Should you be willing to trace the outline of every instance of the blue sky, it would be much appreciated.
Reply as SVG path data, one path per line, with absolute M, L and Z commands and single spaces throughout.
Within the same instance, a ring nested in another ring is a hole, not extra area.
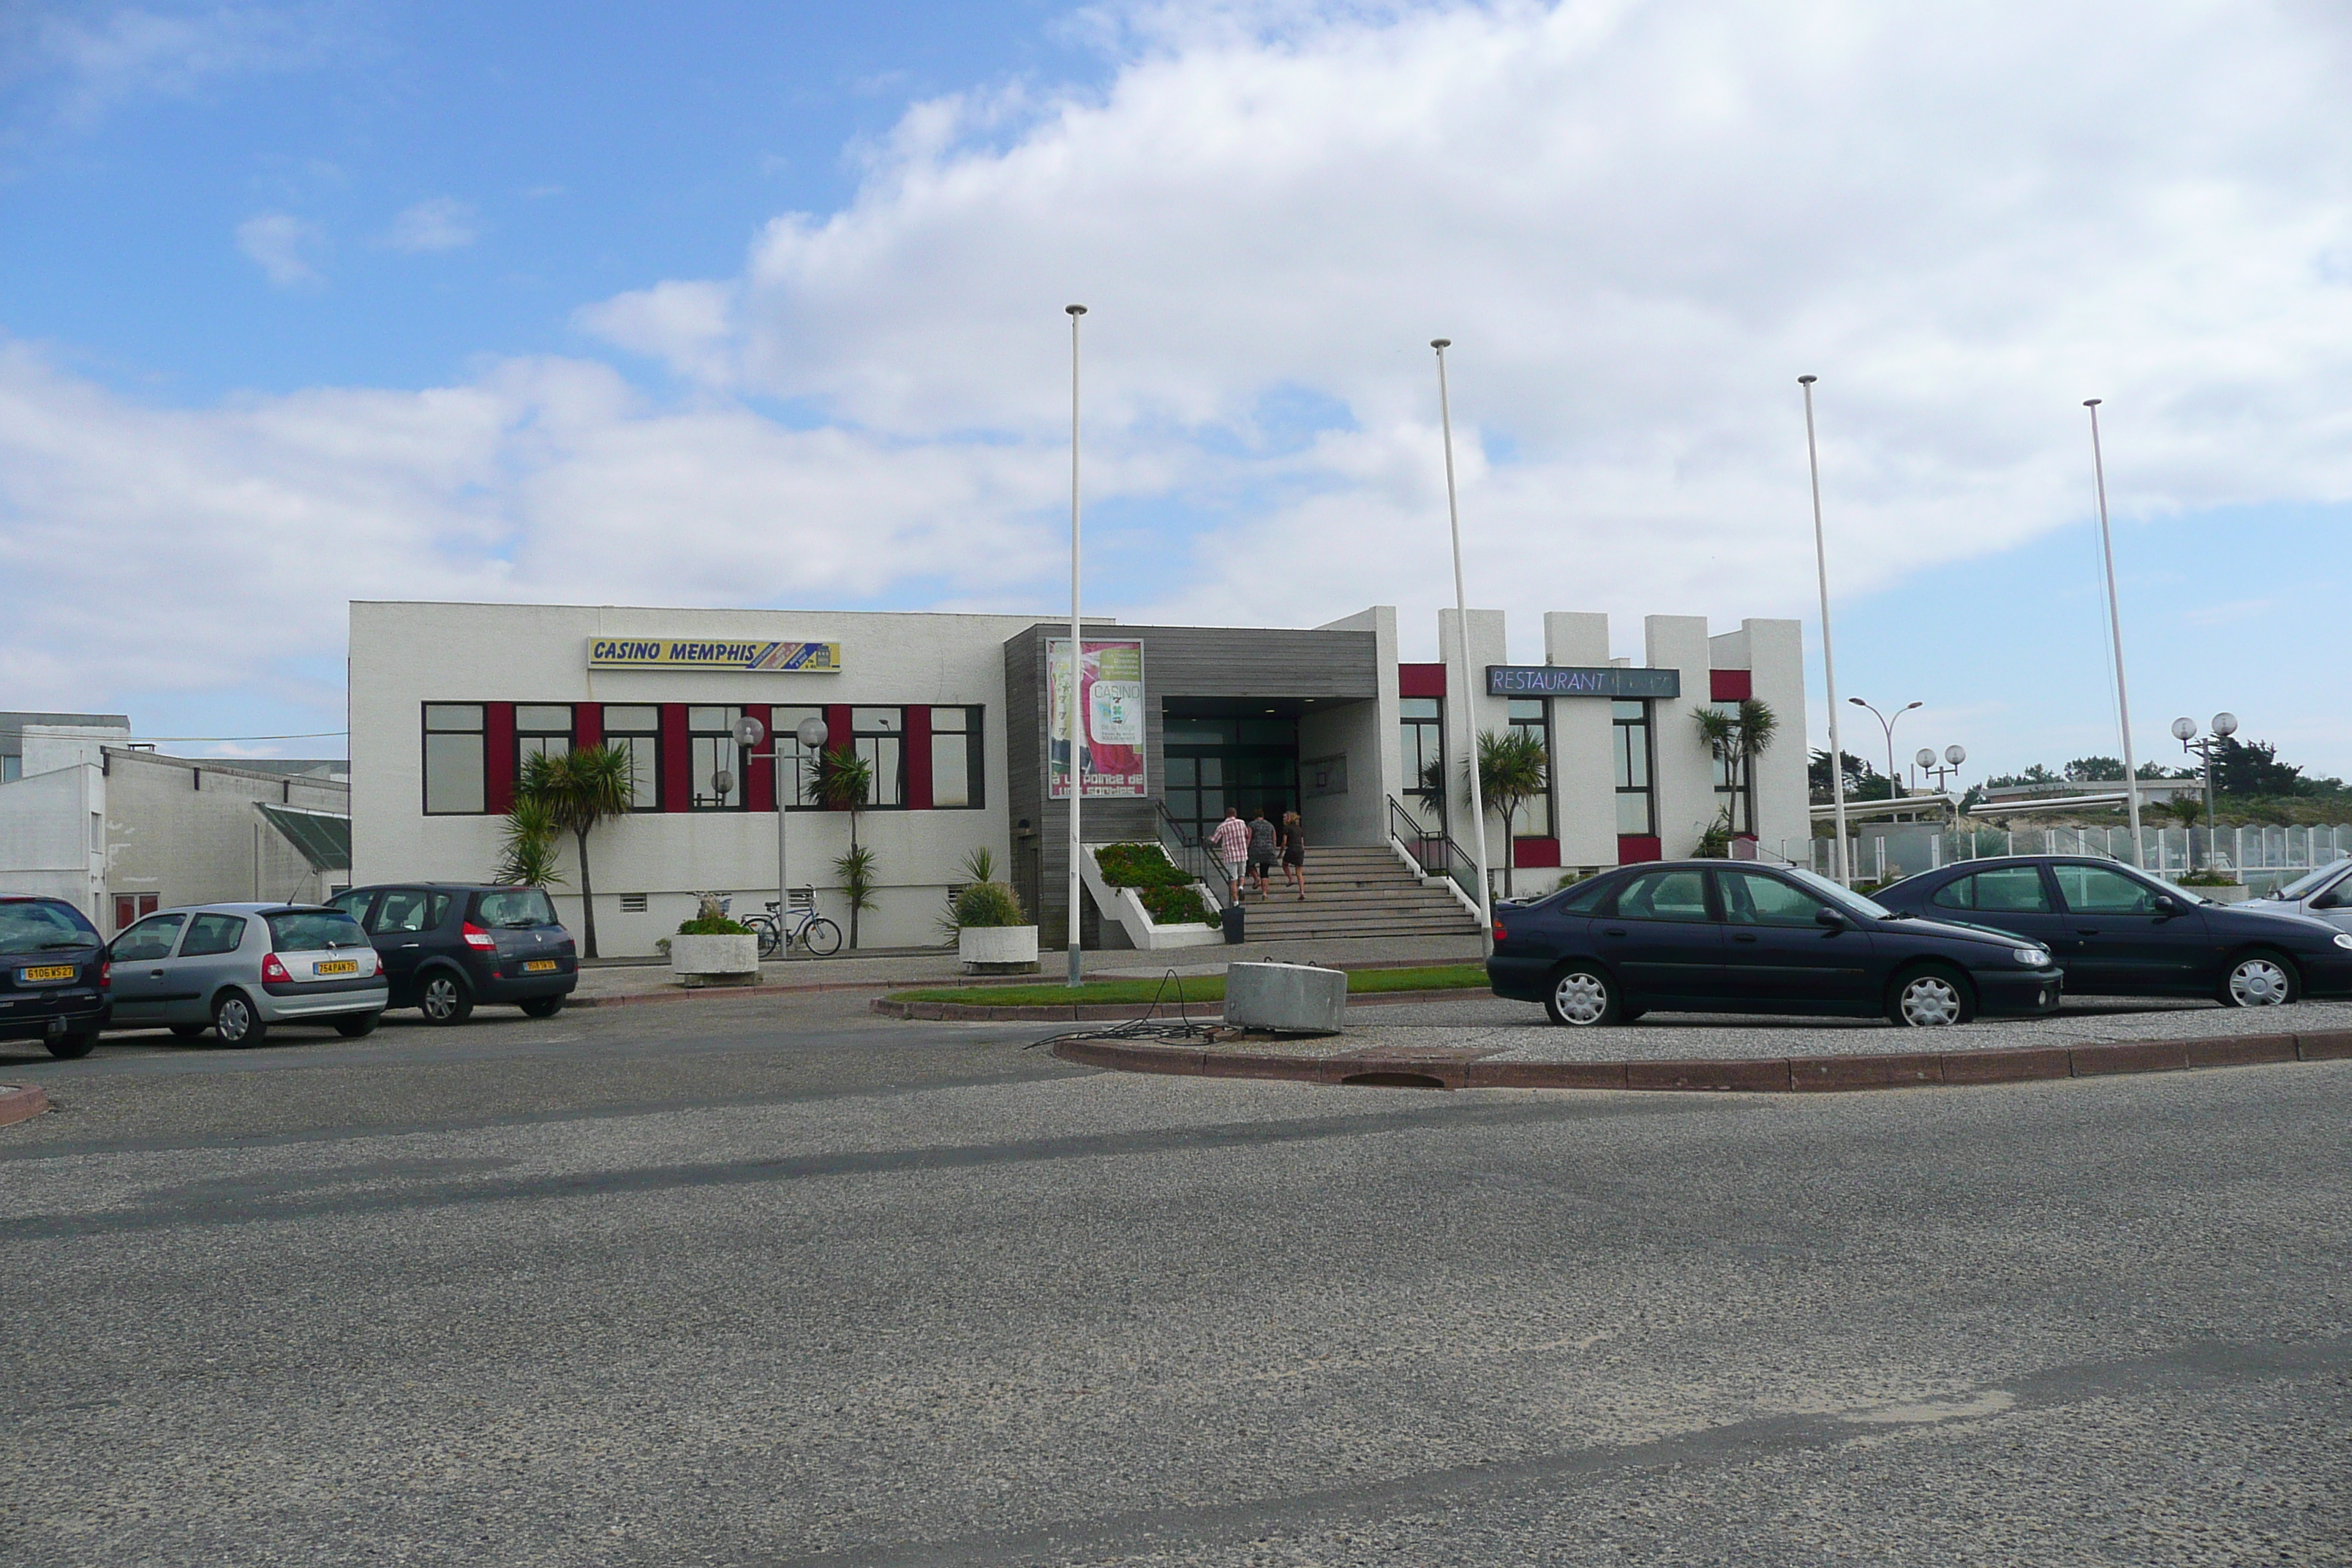
M 1053 609 L 1059 595 L 1066 324 L 1060 303 L 1087 300 L 1093 596 L 1129 617 L 1309 624 L 1378 601 L 1402 607 L 1408 654 L 1428 654 L 1447 584 L 1428 337 L 1451 334 L 1473 600 L 1506 605 L 1529 658 L 1542 608 L 1608 608 L 1628 653 L 1643 612 L 1813 616 L 1798 372 L 1818 372 L 1843 689 L 1885 702 L 1921 699 L 1900 749 L 1959 741 L 1990 771 L 2116 749 L 2093 552 L 2084 395 L 2104 395 L 2138 746 L 2171 761 L 2170 719 L 2226 707 L 2315 771 L 2352 776 L 2352 707 L 2322 635 L 2352 577 L 2352 455 L 2339 407 L 2352 358 L 2352 51 L 2342 19 L 2300 5 L 2101 5 L 1902 23 L 1866 5 L 1331 5 L 473 6 L 252 4 L 18 5 L 0 21 L 0 602 L 21 634 L 0 658 L 7 707 L 122 708 L 155 734 L 270 735 L 340 727 L 342 602 L 353 596 Z

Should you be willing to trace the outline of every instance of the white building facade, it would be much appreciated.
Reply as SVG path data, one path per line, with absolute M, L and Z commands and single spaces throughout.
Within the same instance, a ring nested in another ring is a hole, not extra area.
M 1049 616 L 356 602 L 351 609 L 352 881 L 488 879 L 525 756 L 603 742 L 629 752 L 635 807 L 595 831 L 589 847 L 600 946 L 609 955 L 651 952 L 709 890 L 733 895 L 739 914 L 803 886 L 847 929 L 835 864 L 853 840 L 874 852 L 880 885 L 858 933 L 866 948 L 936 945 L 945 899 L 984 849 L 1057 944 L 1066 930 L 1066 808 L 1053 782 L 1067 762 L 1053 692 L 1067 689 L 1066 621 Z M 1802 645 L 1796 621 L 1753 619 L 1713 635 L 1702 617 L 1649 616 L 1641 660 L 1612 658 L 1606 616 L 1545 616 L 1541 663 L 1512 664 L 1501 612 L 1470 612 L 1468 668 L 1459 668 L 1454 615 L 1441 616 L 1440 662 L 1401 664 L 1395 611 L 1381 605 L 1314 629 L 1087 625 L 1081 707 L 1093 716 L 1083 824 L 1088 843 L 1197 837 L 1228 805 L 1299 814 L 1310 846 L 1391 845 L 1405 857 L 1431 837 L 1471 844 L 1464 769 L 1476 733 L 1518 728 L 1541 736 L 1550 784 L 1512 823 L 1510 858 L 1520 893 L 1552 886 L 1565 871 L 1691 853 L 1714 824 L 1769 843 L 1808 835 Z M 1738 781 L 1707 746 L 1697 710 L 1759 700 L 1778 719 L 1776 740 Z M 797 729 L 812 721 L 824 749 L 860 756 L 874 775 L 869 805 L 852 815 L 816 803 Z M 567 843 L 558 901 L 576 924 L 581 878 Z M 767 737 L 747 753 L 732 737 L 745 716 Z M 1493 863 L 1504 864 L 1504 823 L 1489 821 Z

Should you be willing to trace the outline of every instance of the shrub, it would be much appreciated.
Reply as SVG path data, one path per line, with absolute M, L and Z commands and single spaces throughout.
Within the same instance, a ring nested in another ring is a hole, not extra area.
M 958 929 L 1017 927 L 1027 923 L 1015 890 L 1001 881 L 982 881 L 965 887 L 953 905 L 953 920 Z
M 751 935 L 750 928 L 724 915 L 698 915 L 681 923 L 677 935 Z
M 1138 896 L 1155 924 L 1203 923 L 1214 928 L 1222 925 L 1221 914 L 1208 908 L 1198 889 L 1189 883 L 1181 887 L 1151 886 L 1137 889 Z
M 1106 883 L 1116 888 L 1155 889 L 1183 889 L 1192 887 L 1195 879 L 1174 865 L 1158 844 L 1122 843 L 1102 847 L 1095 854 Z

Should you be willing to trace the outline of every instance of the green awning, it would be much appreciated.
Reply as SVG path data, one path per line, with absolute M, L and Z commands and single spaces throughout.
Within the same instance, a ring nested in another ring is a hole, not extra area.
M 350 816 L 258 802 L 256 807 L 276 830 L 299 851 L 314 869 L 321 872 L 348 870 L 352 864 Z

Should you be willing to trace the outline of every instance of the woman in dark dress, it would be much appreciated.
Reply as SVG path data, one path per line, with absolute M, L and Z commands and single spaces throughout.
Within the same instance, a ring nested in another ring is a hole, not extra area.
M 1307 896 L 1304 867 L 1306 846 L 1299 813 L 1286 812 L 1282 820 L 1282 862 L 1286 883 L 1296 889 L 1298 900 L 1303 901 Z

